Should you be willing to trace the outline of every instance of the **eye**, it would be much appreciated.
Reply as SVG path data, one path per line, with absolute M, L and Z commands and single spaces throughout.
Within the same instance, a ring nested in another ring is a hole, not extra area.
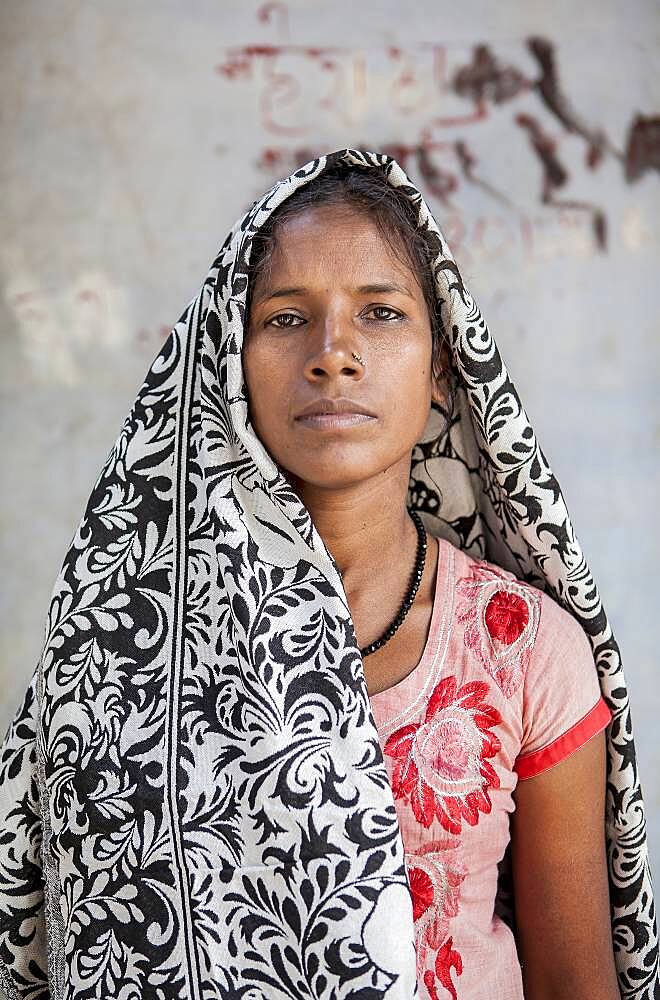
M 388 313 L 393 314 L 393 319 L 401 319 L 403 318 L 402 314 L 390 307 L 384 306 L 373 306 L 370 312 L 384 311 Z M 377 321 L 390 321 L 389 317 L 377 317 Z
M 268 323 L 275 323 L 276 320 L 285 319 L 297 319 L 304 323 L 304 320 L 300 317 L 295 314 L 291 313 L 284 312 L 276 315 L 269 320 Z M 276 324 L 277 328 L 281 329 L 294 328 L 292 327 L 298 324 L 285 323 L 284 325 Z

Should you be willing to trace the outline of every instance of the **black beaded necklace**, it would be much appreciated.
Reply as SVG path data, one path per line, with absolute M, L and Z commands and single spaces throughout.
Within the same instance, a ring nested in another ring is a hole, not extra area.
M 421 581 L 424 569 L 427 546 L 427 538 L 426 531 L 421 518 L 417 511 L 409 510 L 410 514 L 415 523 L 418 534 L 418 541 L 415 564 L 409 589 L 395 618 L 379 638 L 360 650 L 363 658 L 380 648 L 393 636 L 404 620 L 413 602 Z

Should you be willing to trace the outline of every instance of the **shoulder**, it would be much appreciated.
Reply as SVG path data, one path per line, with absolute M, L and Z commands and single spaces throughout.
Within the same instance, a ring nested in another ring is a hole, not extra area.
M 528 637 L 540 648 L 551 639 L 560 639 L 563 644 L 577 646 L 591 651 L 591 645 L 584 629 L 577 619 L 551 595 L 536 586 L 519 579 L 511 572 L 494 563 L 474 558 L 461 550 L 456 550 L 455 559 L 456 588 L 459 606 L 471 602 L 482 607 L 488 631 L 494 639 L 505 643 L 513 641 L 529 625 L 533 625 L 533 635 Z
M 520 712 L 520 745 L 515 769 L 519 778 L 534 776 L 570 754 L 609 722 L 610 712 L 602 696 L 591 641 L 579 621 L 552 596 L 495 564 L 471 557 L 460 549 L 453 552 L 455 606 L 453 626 L 473 661 L 481 666 L 497 685 L 504 699 L 502 705 L 510 703 L 514 712 Z
M 578 621 L 549 594 L 532 585 L 517 578 L 514 574 L 491 562 L 474 558 L 459 549 L 454 552 L 454 627 L 462 632 L 465 645 L 497 681 L 505 697 L 509 698 L 521 688 L 524 680 L 543 675 L 557 679 L 568 672 L 574 680 L 577 672 L 586 675 L 586 682 L 592 686 L 596 678 L 592 648 L 588 636 Z

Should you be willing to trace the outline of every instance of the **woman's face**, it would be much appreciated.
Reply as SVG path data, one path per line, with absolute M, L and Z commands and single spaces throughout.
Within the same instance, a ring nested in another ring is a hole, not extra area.
M 243 349 L 243 359 L 251 421 L 260 440 L 294 485 L 333 489 L 349 486 L 379 475 L 396 463 L 405 462 L 408 470 L 411 451 L 425 429 L 432 399 L 443 400 L 442 392 L 433 384 L 431 372 L 432 340 L 430 319 L 423 294 L 412 270 L 396 259 L 374 223 L 365 214 L 346 208 L 325 206 L 310 209 L 279 227 L 270 273 L 256 280 Z M 345 397 L 369 410 L 373 417 L 342 424 L 299 419 L 300 411 L 313 402 L 327 398 Z M 355 352 L 365 361 L 365 368 L 351 354 Z

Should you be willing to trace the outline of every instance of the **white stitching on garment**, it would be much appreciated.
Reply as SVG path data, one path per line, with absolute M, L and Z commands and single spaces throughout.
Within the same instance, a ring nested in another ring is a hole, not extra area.
M 439 681 L 446 657 L 454 614 L 454 591 L 453 582 L 454 578 L 455 556 L 454 548 L 448 543 L 445 549 L 447 563 L 445 569 L 445 577 L 442 596 L 443 604 L 443 611 L 438 632 L 437 648 L 421 689 L 411 702 L 407 703 L 401 711 L 376 727 L 379 735 L 385 738 L 395 729 L 416 715 L 427 700 L 428 694 Z M 415 675 L 416 667 L 409 676 Z M 439 560 L 443 558 L 440 552 Z

